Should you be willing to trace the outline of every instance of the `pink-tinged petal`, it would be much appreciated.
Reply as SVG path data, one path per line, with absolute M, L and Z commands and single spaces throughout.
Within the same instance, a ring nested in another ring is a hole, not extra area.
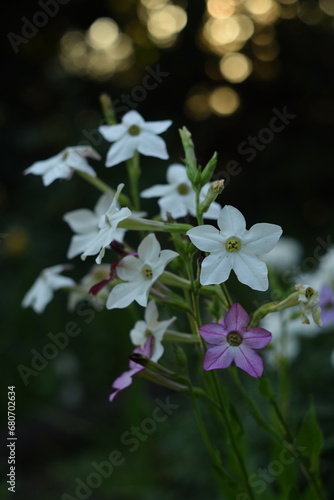
M 251 376 L 257 378 L 261 377 L 263 372 L 263 362 L 261 357 L 253 350 L 241 344 L 240 346 L 236 347 L 235 355 L 234 360 L 236 366 L 240 368 L 246 372 Z
M 139 140 L 138 151 L 142 154 L 148 156 L 156 157 L 162 159 L 168 159 L 169 157 L 167 150 L 166 145 L 164 140 L 158 136 L 151 134 L 147 132 L 143 132 L 138 136 Z
M 128 255 L 121 260 L 117 267 L 117 274 L 119 278 L 125 281 L 129 281 L 137 279 L 141 276 L 141 269 L 143 265 L 141 261 L 137 257 L 130 255 Z
M 188 184 L 191 188 L 191 184 L 187 176 L 186 169 L 186 167 L 180 164 L 172 164 L 168 167 L 166 176 L 169 184 L 174 184 L 178 185 L 182 183 Z
M 96 215 L 90 210 L 86 209 L 79 209 L 67 213 L 63 216 L 63 220 L 67 223 L 74 232 L 84 234 L 97 232 L 98 223 L 98 219 Z
M 268 289 L 268 279 L 267 275 L 268 273 L 266 264 L 254 255 L 249 254 L 241 250 L 241 251 L 234 253 L 235 257 L 234 264 L 233 268 L 237 276 L 238 280 L 242 283 L 247 285 L 251 288 L 255 290 L 264 291 Z
M 228 311 L 222 321 L 222 325 L 225 326 L 226 330 L 230 332 L 233 331 L 243 332 L 249 324 L 249 315 L 242 306 L 238 303 L 234 303 Z
M 208 252 L 219 252 L 223 250 L 226 252 L 225 243 L 222 238 L 219 231 L 214 226 L 210 225 L 203 225 L 192 228 L 186 233 L 194 245 L 200 250 Z
M 223 343 L 226 338 L 228 332 L 226 330 L 221 324 L 217 323 L 208 323 L 199 327 L 199 331 L 202 338 L 208 343 L 214 345 L 214 344 L 219 345 Z
M 131 137 L 127 134 L 118 141 L 113 144 L 109 150 L 107 154 L 106 167 L 111 167 L 116 165 L 120 163 L 133 157 L 138 145 L 138 136 Z
M 172 124 L 172 120 L 163 120 L 161 121 L 157 121 L 147 122 L 146 121 L 144 125 L 142 125 L 143 130 L 147 131 L 154 134 L 160 134 L 167 130 Z
M 282 228 L 278 225 L 266 223 L 259 223 L 252 226 L 243 236 L 243 246 L 247 252 L 253 253 L 257 255 L 264 254 L 272 250 L 277 243 L 282 233 Z
M 263 328 L 259 327 L 255 327 L 243 333 L 243 344 L 248 347 L 254 349 L 261 349 L 267 346 L 270 342 L 272 338 L 272 334 L 267 330 Z
M 161 185 L 159 184 L 145 190 L 140 193 L 141 198 L 149 198 L 165 196 L 171 192 L 173 192 L 174 188 L 172 186 L 168 185 Z
M 217 223 L 224 237 L 229 237 L 234 236 L 241 237 L 246 228 L 246 222 L 244 217 L 239 210 L 232 206 L 226 205 L 221 211 L 219 215 Z
M 157 239 L 153 233 L 151 233 L 143 239 L 138 248 L 138 254 L 141 261 L 145 263 L 153 265 L 157 260 L 161 251 L 161 247 Z
M 112 142 L 120 140 L 126 133 L 127 131 L 127 127 L 123 124 L 117 124 L 115 125 L 104 125 L 100 126 L 98 130 L 99 130 L 100 133 L 107 141 Z
M 74 146 L 67 149 L 72 149 L 78 154 L 83 157 L 88 157 L 97 160 L 101 160 L 102 158 L 100 154 L 90 146 Z
M 122 122 L 127 128 L 133 125 L 137 125 L 137 126 L 141 127 L 145 122 L 143 118 L 137 111 L 133 110 L 131 110 L 124 115 L 122 119 Z
M 231 365 L 231 364 L 234 359 L 235 354 L 234 350 L 236 350 L 226 342 L 223 346 L 219 346 L 219 345 L 211 347 L 207 350 L 205 356 L 203 364 L 203 368 L 206 370 L 226 368 Z
M 215 284 L 219 284 L 225 282 L 228 278 L 233 267 L 234 259 L 234 254 L 226 252 L 219 254 L 212 254 L 205 258 L 203 262 L 201 267 L 200 282 L 203 285 Z

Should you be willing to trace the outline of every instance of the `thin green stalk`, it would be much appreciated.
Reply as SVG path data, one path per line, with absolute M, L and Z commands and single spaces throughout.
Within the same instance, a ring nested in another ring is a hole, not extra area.
M 93 177 L 86 173 L 81 171 L 76 170 L 76 173 L 93 186 L 103 193 L 111 192 L 115 191 L 108 185 L 103 181 L 97 177 Z M 130 201 L 128 197 L 122 193 L 120 193 L 118 199 L 121 205 L 125 206 L 129 206 L 130 205 Z
M 138 181 L 141 173 L 139 159 L 139 155 L 138 151 L 135 151 L 134 156 L 126 162 L 127 167 L 130 186 L 131 197 L 132 197 L 133 210 L 140 211 L 140 202 L 138 185 Z

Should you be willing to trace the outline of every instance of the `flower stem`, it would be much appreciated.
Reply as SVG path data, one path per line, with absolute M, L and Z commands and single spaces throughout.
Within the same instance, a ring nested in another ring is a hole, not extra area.
M 97 177 L 93 177 L 88 174 L 85 172 L 80 171 L 76 170 L 76 173 L 89 183 L 95 187 L 100 191 L 103 193 L 111 192 L 115 191 L 108 185 L 103 181 Z M 130 201 L 128 197 L 122 193 L 120 193 L 118 199 L 121 205 L 126 206 L 130 205 Z
M 128 173 L 129 180 L 130 184 L 130 189 L 132 198 L 133 210 L 140 211 L 140 202 L 138 186 L 138 181 L 141 173 L 139 159 L 139 155 L 138 151 L 135 151 L 134 156 L 126 162 Z

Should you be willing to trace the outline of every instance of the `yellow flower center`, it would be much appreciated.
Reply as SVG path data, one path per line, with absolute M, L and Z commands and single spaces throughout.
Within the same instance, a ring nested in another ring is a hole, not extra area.
M 241 242 L 238 238 L 234 237 L 232 237 L 227 240 L 225 245 L 228 252 L 237 252 L 241 247 Z
M 140 129 L 137 125 L 133 125 L 129 127 L 128 131 L 130 135 L 135 136 L 139 135 L 140 133 Z
M 189 190 L 189 186 L 187 184 L 183 183 L 182 183 L 178 185 L 177 190 L 180 195 L 184 195 L 188 194 Z
M 307 300 L 311 300 L 309 299 L 313 296 L 314 292 L 313 288 L 309 287 L 307 287 L 305 291 L 305 296 Z
M 150 280 L 153 278 L 153 273 L 151 267 L 149 265 L 145 264 L 142 269 L 142 273 L 145 279 Z
M 232 346 L 238 346 L 242 343 L 243 339 L 239 332 L 235 332 L 237 331 L 232 331 L 227 335 L 227 339 L 228 343 Z

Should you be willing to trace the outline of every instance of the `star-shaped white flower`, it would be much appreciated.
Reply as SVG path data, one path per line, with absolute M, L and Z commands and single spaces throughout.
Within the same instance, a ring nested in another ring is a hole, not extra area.
M 75 170 L 81 171 L 86 173 L 92 177 L 96 177 L 96 174 L 93 168 L 87 163 L 86 156 L 99 161 L 101 157 L 91 146 L 77 146 L 75 147 L 68 147 L 66 148 L 56 155 L 46 160 L 36 162 L 24 171 L 24 174 L 32 173 L 33 174 L 42 176 L 43 184 L 46 186 L 50 185 L 55 179 L 70 179 Z
M 164 349 L 162 342 L 164 334 L 171 323 L 175 321 L 176 317 L 171 318 L 171 319 L 159 322 L 158 319 L 158 311 L 155 303 L 152 299 L 148 304 L 144 314 L 145 321 L 141 320 L 136 322 L 134 327 L 130 332 L 130 336 L 131 340 L 135 346 L 139 346 L 143 349 L 147 340 L 151 335 L 153 339 L 151 360 L 157 362 L 163 354 Z
M 134 156 L 135 151 L 147 156 L 151 156 L 163 159 L 168 159 L 168 154 L 164 140 L 157 136 L 169 128 L 173 121 L 168 120 L 149 122 L 145 122 L 141 115 L 137 111 L 131 110 L 124 115 L 120 124 L 112 125 L 104 125 L 99 127 L 99 131 L 106 140 L 114 143 L 110 148 L 107 155 L 106 166 L 111 167 L 131 158 Z
M 267 268 L 265 263 L 260 260 L 259 256 L 270 251 L 276 244 L 282 233 L 281 227 L 274 224 L 262 223 L 253 225 L 250 229 L 246 231 L 246 222 L 240 211 L 233 207 L 227 205 L 221 211 L 217 221 L 220 231 L 211 225 L 203 225 L 192 228 L 187 233 L 194 245 L 202 251 L 211 253 L 202 262 L 200 281 L 202 285 L 219 284 L 227 280 L 232 269 L 241 283 L 245 284 L 255 290 L 264 291 L 268 288 Z
M 57 265 L 44 269 L 24 297 L 22 303 L 22 307 L 32 307 L 36 313 L 42 313 L 48 303 L 52 300 L 55 290 L 62 288 L 75 286 L 75 281 L 71 278 L 60 275 L 60 273 L 69 267 L 65 265 Z
M 154 234 L 150 234 L 143 239 L 138 248 L 138 257 L 130 255 L 123 258 L 117 267 L 117 274 L 120 279 L 126 282 L 118 284 L 112 289 L 107 301 L 107 309 L 124 308 L 134 301 L 146 308 L 149 292 L 154 283 L 163 272 L 167 264 L 173 259 L 178 256 L 177 252 L 168 249 L 162 250 L 159 243 Z
M 167 178 L 168 184 L 164 185 L 156 185 L 143 191 L 140 196 L 144 198 L 161 197 L 158 201 L 160 208 L 160 212 L 162 219 L 167 220 L 167 212 L 169 212 L 174 219 L 184 217 L 189 214 L 196 217 L 196 201 L 195 192 L 192 187 L 191 183 L 187 176 L 186 167 L 180 164 L 171 164 L 167 170 Z M 213 202 L 207 212 L 204 213 L 204 217 L 210 219 L 216 219 L 220 213 L 221 207 L 218 203 Z M 200 202 L 204 201 L 205 197 L 210 186 L 208 182 L 202 189 L 200 195 Z
M 130 209 L 126 207 L 119 209 L 117 205 L 118 197 L 125 184 L 120 184 L 117 189 L 115 196 L 114 196 L 110 205 L 106 212 L 101 215 L 98 224 L 98 231 L 87 243 L 81 257 L 84 261 L 87 256 L 97 254 L 96 263 L 100 264 L 105 252 L 105 248 L 109 246 L 112 241 L 116 239 L 114 235 L 117 235 L 117 227 L 120 222 L 131 215 L 132 213 Z M 83 219 L 79 217 L 76 225 L 77 231 L 81 222 L 84 227 L 85 223 Z M 70 220 L 73 224 L 75 217 Z
M 67 254 L 67 258 L 71 259 L 78 255 L 83 253 L 89 247 L 100 231 L 99 224 L 101 219 L 106 214 L 111 207 L 115 196 L 115 192 L 109 192 L 102 195 L 95 206 L 93 211 L 86 209 L 80 209 L 69 212 L 64 215 L 63 218 L 69 225 L 72 230 L 76 233 L 72 238 Z M 116 228 L 113 233 L 113 239 L 119 242 L 123 242 L 124 237 L 126 230 L 121 228 Z M 115 208 L 118 211 L 120 207 L 116 199 Z

